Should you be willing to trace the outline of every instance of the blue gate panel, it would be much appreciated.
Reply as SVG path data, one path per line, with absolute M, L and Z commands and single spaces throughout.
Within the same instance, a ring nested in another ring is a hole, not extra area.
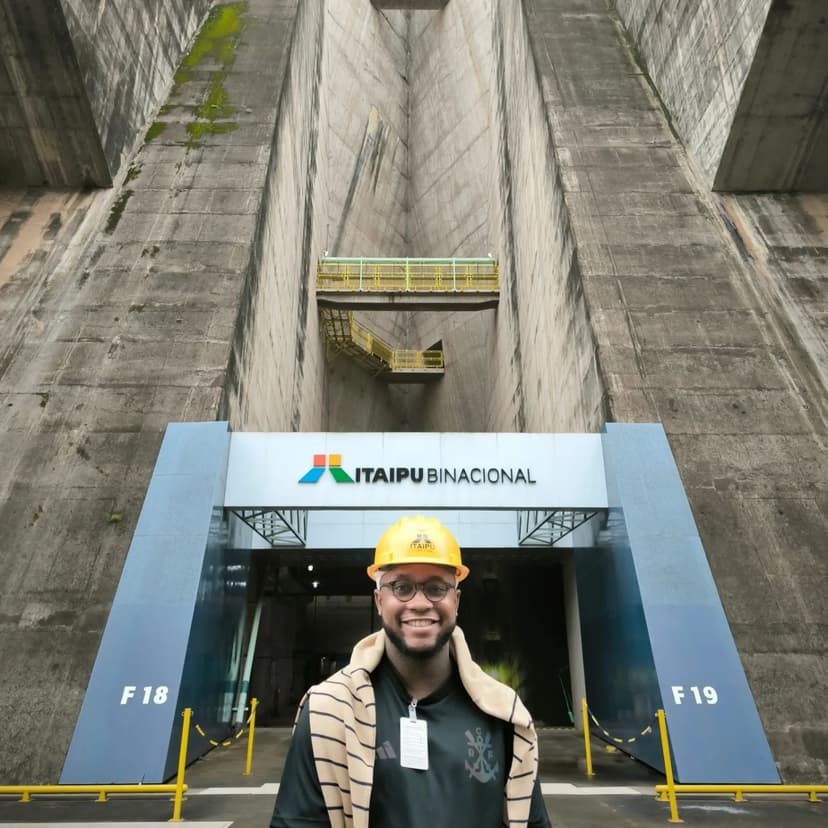
M 619 747 L 650 766 L 658 767 L 662 764 L 660 743 L 654 729 L 654 713 L 660 706 L 660 692 L 634 565 L 622 521 L 611 513 L 610 526 L 614 526 L 611 543 L 608 531 L 601 532 L 597 548 L 576 550 L 576 570 L 586 684 L 589 707 L 601 725 L 612 737 L 622 739 Z
M 205 727 L 217 726 L 223 695 L 228 644 L 244 606 L 244 597 L 225 589 L 229 561 L 233 561 L 233 582 L 246 581 L 246 557 L 226 551 L 226 525 L 221 517 L 230 437 L 227 422 L 168 425 L 119 583 L 60 780 L 62 784 L 162 782 L 175 774 L 183 706 L 193 707 Z M 206 746 L 193 739 L 189 758 L 193 758 Z
M 627 696 L 642 692 L 651 704 L 654 679 L 669 728 L 676 778 L 683 782 L 736 782 L 779 783 L 778 775 L 666 437 L 660 424 L 607 424 L 603 438 L 610 516 L 595 563 L 583 563 L 586 552 L 578 557 L 579 597 L 586 627 L 593 630 L 586 646 L 602 651 L 595 625 L 617 623 L 628 625 L 629 630 L 607 629 L 604 634 L 649 675 L 636 681 L 628 676 L 623 684 L 605 688 L 596 653 L 589 653 L 587 685 L 591 698 L 607 698 L 608 709 L 603 713 L 609 722 L 625 723 L 624 711 L 636 705 Z M 588 603 L 596 588 L 580 581 L 590 575 L 589 566 L 599 571 L 593 577 L 606 581 L 614 572 L 624 574 L 616 588 L 634 597 L 617 599 L 640 605 L 640 613 L 613 615 Z M 640 758 L 663 771 L 663 762 L 646 747 L 634 746 L 629 752 L 644 751 Z M 642 622 L 649 642 L 651 667 L 642 656 Z M 599 613 L 596 619 L 589 619 L 590 611 Z M 607 553 L 618 558 L 609 562 Z M 611 676 L 623 676 L 617 669 Z

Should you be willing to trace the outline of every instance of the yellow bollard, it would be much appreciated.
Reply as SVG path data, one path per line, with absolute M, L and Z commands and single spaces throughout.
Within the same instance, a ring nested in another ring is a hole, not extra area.
M 251 775 L 252 755 L 255 728 L 256 710 L 258 703 L 257 698 L 251 698 L 251 713 L 249 718 L 248 735 L 248 743 L 245 770 L 243 775 Z
M 186 762 L 190 723 L 192 712 L 192 708 L 185 708 L 182 715 L 184 720 L 182 730 L 176 786 L 173 815 L 170 821 L 175 822 L 182 821 L 181 815 L 184 787 L 184 777 Z
M 658 723 L 662 747 L 671 815 L 668 821 L 671 823 L 683 823 L 678 814 L 674 780 L 671 762 L 669 744 L 664 710 L 660 708 L 657 712 Z
M 594 776 L 592 765 L 590 738 L 590 733 L 587 702 L 586 698 L 582 698 L 581 705 L 582 713 L 586 763 L 586 775 L 590 777 Z

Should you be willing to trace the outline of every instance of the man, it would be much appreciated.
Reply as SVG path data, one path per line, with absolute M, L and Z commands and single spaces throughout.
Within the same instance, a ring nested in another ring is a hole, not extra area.
M 513 690 L 488 676 L 472 661 L 461 630 L 456 625 L 460 595 L 456 585 L 468 575 L 455 537 L 436 519 L 419 516 L 401 519 L 382 534 L 367 572 L 377 585 L 373 598 L 384 629 L 356 643 L 349 665 L 309 691 L 301 703 L 270 828 L 306 828 L 310 826 L 369 828 L 497 828 L 504 826 L 550 827 L 537 778 L 537 739 L 529 713 Z

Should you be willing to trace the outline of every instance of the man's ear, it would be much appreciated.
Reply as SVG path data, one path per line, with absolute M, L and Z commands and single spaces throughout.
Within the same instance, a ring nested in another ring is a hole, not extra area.
M 376 589 L 373 594 L 374 602 L 378 613 L 381 617 L 381 593 L 379 589 Z

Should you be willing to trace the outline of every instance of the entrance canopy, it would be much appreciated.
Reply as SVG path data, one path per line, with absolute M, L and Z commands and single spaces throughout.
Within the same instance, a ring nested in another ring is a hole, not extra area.
M 651 734 L 655 710 L 666 709 L 676 776 L 682 782 L 778 782 L 778 776 L 666 436 L 659 424 L 607 424 L 602 434 L 279 434 L 233 433 L 226 422 L 170 424 L 167 428 L 116 593 L 61 778 L 63 784 L 110 782 L 161 782 L 176 772 L 183 707 L 192 707 L 202 728 L 222 739 L 229 731 L 239 673 L 242 634 L 248 625 L 252 565 L 262 545 L 348 552 L 371 549 L 388 523 L 402 512 L 440 512 L 465 549 L 489 546 L 480 539 L 498 540 L 504 554 L 522 545 L 573 546 L 573 620 L 580 625 L 586 691 L 591 710 L 624 749 L 653 767 L 663 768 L 661 745 Z M 188 759 L 194 759 L 210 745 L 192 739 Z

